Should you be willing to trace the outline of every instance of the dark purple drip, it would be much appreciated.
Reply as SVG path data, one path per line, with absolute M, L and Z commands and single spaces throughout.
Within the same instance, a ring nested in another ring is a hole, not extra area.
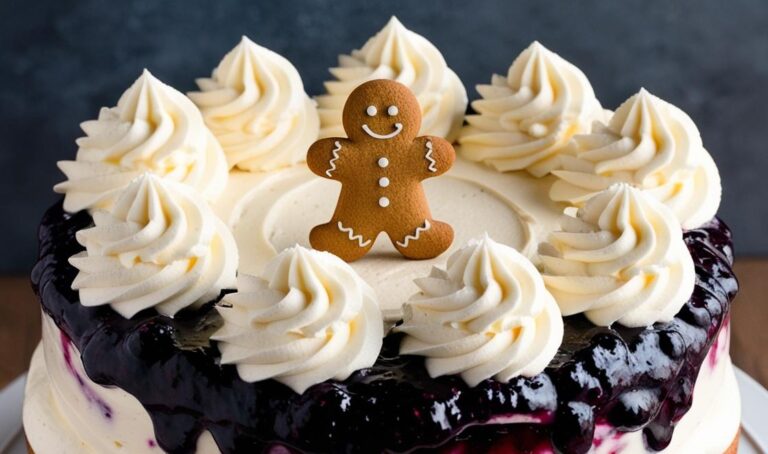
M 72 347 L 72 342 L 62 330 L 60 336 L 60 342 L 63 354 L 65 365 L 68 371 L 73 377 L 78 384 L 82 393 L 90 403 L 97 406 L 102 414 L 107 419 L 112 419 L 112 408 L 102 400 L 81 375 L 75 367 L 73 362 L 71 353 Z
M 76 272 L 66 259 L 82 249 L 75 240 L 75 232 L 92 224 L 88 213 L 66 214 L 59 202 L 46 212 L 40 227 L 40 257 L 31 277 L 44 309 L 81 352 L 87 376 L 100 385 L 118 387 L 137 397 L 151 416 L 158 445 L 171 453 L 193 452 L 199 433 L 209 429 L 223 453 L 282 452 L 425 452 L 432 446 L 438 452 L 547 452 L 542 447 L 554 446 L 561 452 L 585 453 L 592 445 L 596 424 L 606 423 L 624 430 L 643 430 L 649 447 L 659 450 L 669 444 L 674 424 L 690 407 L 694 382 L 706 354 L 725 320 L 738 286 L 731 269 L 733 259 L 730 231 L 718 218 L 683 235 L 696 263 L 697 281 L 693 295 L 673 321 L 644 329 L 596 327 L 580 316 L 566 318 L 565 338 L 559 352 L 545 372 L 533 378 L 517 378 L 504 385 L 490 379 L 471 389 L 459 377 L 428 378 L 421 358 L 397 355 L 400 337 L 389 334 L 377 363 L 344 381 L 316 384 L 300 396 L 273 380 L 250 384 L 241 381 L 234 367 L 218 365 L 219 351 L 207 339 L 221 321 L 211 305 L 194 312 L 183 312 L 173 320 L 146 309 L 128 321 L 107 307 L 86 308 L 78 303 L 78 294 L 69 288 Z M 543 421 L 538 424 L 481 425 L 492 417 L 527 416 Z

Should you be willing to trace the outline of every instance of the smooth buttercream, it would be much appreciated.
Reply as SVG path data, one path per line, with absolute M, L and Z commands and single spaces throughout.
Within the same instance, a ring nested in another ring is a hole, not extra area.
M 342 110 L 348 96 L 354 88 L 366 81 L 376 79 L 393 79 L 407 86 L 418 99 L 423 115 L 420 134 L 440 136 L 452 141 L 456 136 L 462 124 L 467 104 L 466 90 L 458 77 L 448 66 L 440 51 L 425 38 L 407 29 L 393 16 L 385 27 L 366 42 L 362 48 L 353 50 L 349 55 L 339 55 L 339 66 L 329 70 L 336 80 L 325 82 L 326 94 L 317 97 L 321 122 L 321 137 L 345 137 L 342 121 Z
M 93 213 L 94 227 L 78 231 L 75 238 L 86 250 L 70 258 L 70 263 L 80 271 L 72 283 L 72 288 L 79 291 L 80 301 L 84 306 L 110 305 L 115 311 L 128 318 L 145 309 L 154 308 L 163 315 L 172 316 L 182 309 L 216 300 L 222 289 L 234 287 L 238 258 L 237 246 L 228 228 L 190 188 L 147 172 L 129 184 L 110 210 L 97 210 Z
M 120 98 L 115 107 L 101 109 L 98 119 L 84 122 L 80 125 L 87 136 L 77 139 L 78 151 L 75 161 L 61 161 L 57 164 L 68 179 L 54 186 L 54 191 L 65 194 L 64 208 L 71 213 L 86 209 L 109 208 L 123 188 L 137 176 L 148 171 L 191 186 L 209 201 L 214 201 L 225 188 L 228 176 L 226 160 L 220 146 L 206 126 L 198 109 L 186 96 L 160 81 L 146 70 Z
M 309 387 L 329 379 L 343 380 L 357 370 L 372 366 L 379 355 L 383 337 L 383 320 L 373 291 L 344 261 L 329 253 L 296 246 L 285 250 L 269 263 L 261 277 L 240 274 L 236 293 L 227 295 L 217 308 L 224 320 L 224 326 L 211 337 L 219 342 L 222 364 L 235 364 L 240 376 L 246 382 L 274 379 L 301 393 Z
M 350 265 L 376 292 L 385 318 L 391 321 L 401 320 L 402 303 L 419 290 L 413 279 L 428 275 L 432 266 L 444 264 L 447 257 L 472 239 L 487 233 L 496 240 L 534 257 L 538 244 L 558 225 L 560 204 L 551 201 L 547 195 L 554 177 L 536 179 L 525 173 L 500 173 L 487 166 L 467 161 L 460 156 L 446 176 L 424 180 L 424 189 L 431 206 L 433 217 L 453 225 L 456 235 L 453 245 L 442 257 L 426 260 L 402 260 L 390 242 L 378 241 L 364 260 L 355 261 Z M 333 214 L 340 189 L 337 182 L 317 177 L 303 165 L 292 169 L 261 173 L 234 171 L 230 176 L 230 184 L 215 207 L 219 215 L 228 222 L 241 252 L 239 271 L 257 275 L 263 271 L 265 264 L 281 251 L 298 243 L 308 247 L 310 230 L 313 226 L 327 221 Z M 296 222 L 296 213 L 301 213 L 302 222 Z
M 292 165 L 305 160 L 308 148 L 317 138 L 319 130 L 319 119 L 315 104 L 305 92 L 301 78 L 295 67 L 285 57 L 256 44 L 243 35 L 241 42 L 225 56 L 209 78 L 201 78 L 196 81 L 201 90 L 187 94 L 201 110 L 206 123 L 221 144 L 230 165 L 249 171 L 263 171 Z
M 552 233 L 549 240 L 541 249 L 545 283 L 557 301 L 564 316 L 583 312 L 588 319 L 597 325 L 608 326 L 615 322 L 630 327 L 645 327 L 657 322 L 670 322 L 691 295 L 695 282 L 694 262 L 683 239 L 682 230 L 675 216 L 665 205 L 641 191 L 621 182 L 594 196 L 574 217 L 563 216 L 562 230 Z
M 590 134 L 575 136 L 572 146 L 574 154 L 562 157 L 562 169 L 554 172 L 560 179 L 551 188 L 550 195 L 553 200 L 580 205 L 596 193 L 617 182 L 626 182 L 643 189 L 668 206 L 674 213 L 684 228 L 695 228 L 710 220 L 717 212 L 721 197 L 721 185 L 718 171 L 711 157 L 703 146 L 700 134 L 690 117 L 678 108 L 641 89 L 620 106 L 607 124 L 598 123 Z
M 486 163 L 501 171 L 526 170 L 535 176 L 543 176 L 559 166 L 558 158 L 574 134 L 589 132 L 593 121 L 600 119 L 605 115 L 586 76 L 575 66 L 535 41 L 515 59 L 506 76 L 493 75 L 490 84 L 477 86 L 481 99 L 472 102 L 472 107 L 476 113 L 466 116 L 468 125 L 462 129 L 459 139 L 461 153 L 469 159 Z
M 513 248 L 498 243 L 487 237 L 479 241 L 474 241 L 451 256 L 446 269 L 434 268 L 429 277 L 416 280 L 421 291 L 404 305 L 404 323 L 395 329 L 406 334 L 400 349 L 400 354 L 425 356 L 427 369 L 431 377 L 458 373 L 471 387 L 491 377 L 504 383 L 517 376 L 533 376 L 542 372 L 556 354 L 563 337 L 563 321 L 554 298 L 546 289 L 539 273 L 531 262 Z

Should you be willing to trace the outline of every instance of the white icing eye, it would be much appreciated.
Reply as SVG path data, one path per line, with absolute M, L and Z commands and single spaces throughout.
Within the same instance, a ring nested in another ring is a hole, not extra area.
M 367 115 L 372 117 L 376 115 L 377 113 L 377 109 L 375 106 L 371 105 L 367 107 L 366 111 Z
M 390 106 L 389 106 L 387 110 L 387 114 L 390 116 L 394 116 L 398 114 L 399 112 L 398 106 L 392 105 Z

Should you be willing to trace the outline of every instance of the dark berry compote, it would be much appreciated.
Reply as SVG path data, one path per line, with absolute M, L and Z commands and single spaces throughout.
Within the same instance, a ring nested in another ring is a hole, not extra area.
M 592 446 L 597 425 L 608 424 L 622 431 L 643 431 L 649 449 L 660 450 L 669 443 L 676 423 L 690 408 L 695 379 L 709 348 L 728 319 L 729 307 L 738 287 L 731 268 L 733 258 L 730 231 L 718 218 L 684 235 L 696 265 L 697 281 L 691 298 L 672 321 L 641 329 L 595 327 L 581 316 L 566 317 L 564 343 L 547 370 L 534 378 L 516 378 L 505 384 L 490 379 L 471 389 L 456 375 L 433 379 L 426 374 L 422 358 L 398 356 L 399 336 L 389 335 L 375 366 L 357 372 L 344 381 L 319 383 L 300 395 L 272 380 L 248 384 L 240 379 L 234 367 L 220 365 L 218 347 L 207 339 L 221 322 L 211 303 L 200 310 L 183 312 L 173 320 L 148 309 L 127 321 L 108 307 L 83 307 L 70 287 L 76 272 L 67 259 L 81 250 L 74 233 L 93 224 L 88 213 L 66 214 L 59 202 L 46 213 L 40 229 L 40 257 L 33 273 L 33 284 L 45 311 L 80 352 L 88 378 L 101 385 L 118 387 L 137 397 L 152 418 L 158 445 L 170 453 L 193 453 L 199 433 L 208 429 L 223 453 L 292 452 L 374 453 L 379 452 L 549 452 L 585 453 Z

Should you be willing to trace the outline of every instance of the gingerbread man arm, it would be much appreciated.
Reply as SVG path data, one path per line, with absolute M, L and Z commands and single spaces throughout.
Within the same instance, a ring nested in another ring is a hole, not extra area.
M 307 164 L 312 172 L 322 177 L 332 179 L 339 180 L 343 173 L 342 163 L 344 154 L 348 153 L 352 147 L 352 143 L 348 139 L 340 138 L 325 138 L 317 141 L 312 144 L 307 154 Z
M 425 178 L 428 178 L 440 175 L 448 171 L 452 166 L 456 158 L 454 147 L 448 141 L 436 136 L 422 136 L 415 140 L 411 151 L 421 157 L 422 166 L 418 166 L 419 174 Z

